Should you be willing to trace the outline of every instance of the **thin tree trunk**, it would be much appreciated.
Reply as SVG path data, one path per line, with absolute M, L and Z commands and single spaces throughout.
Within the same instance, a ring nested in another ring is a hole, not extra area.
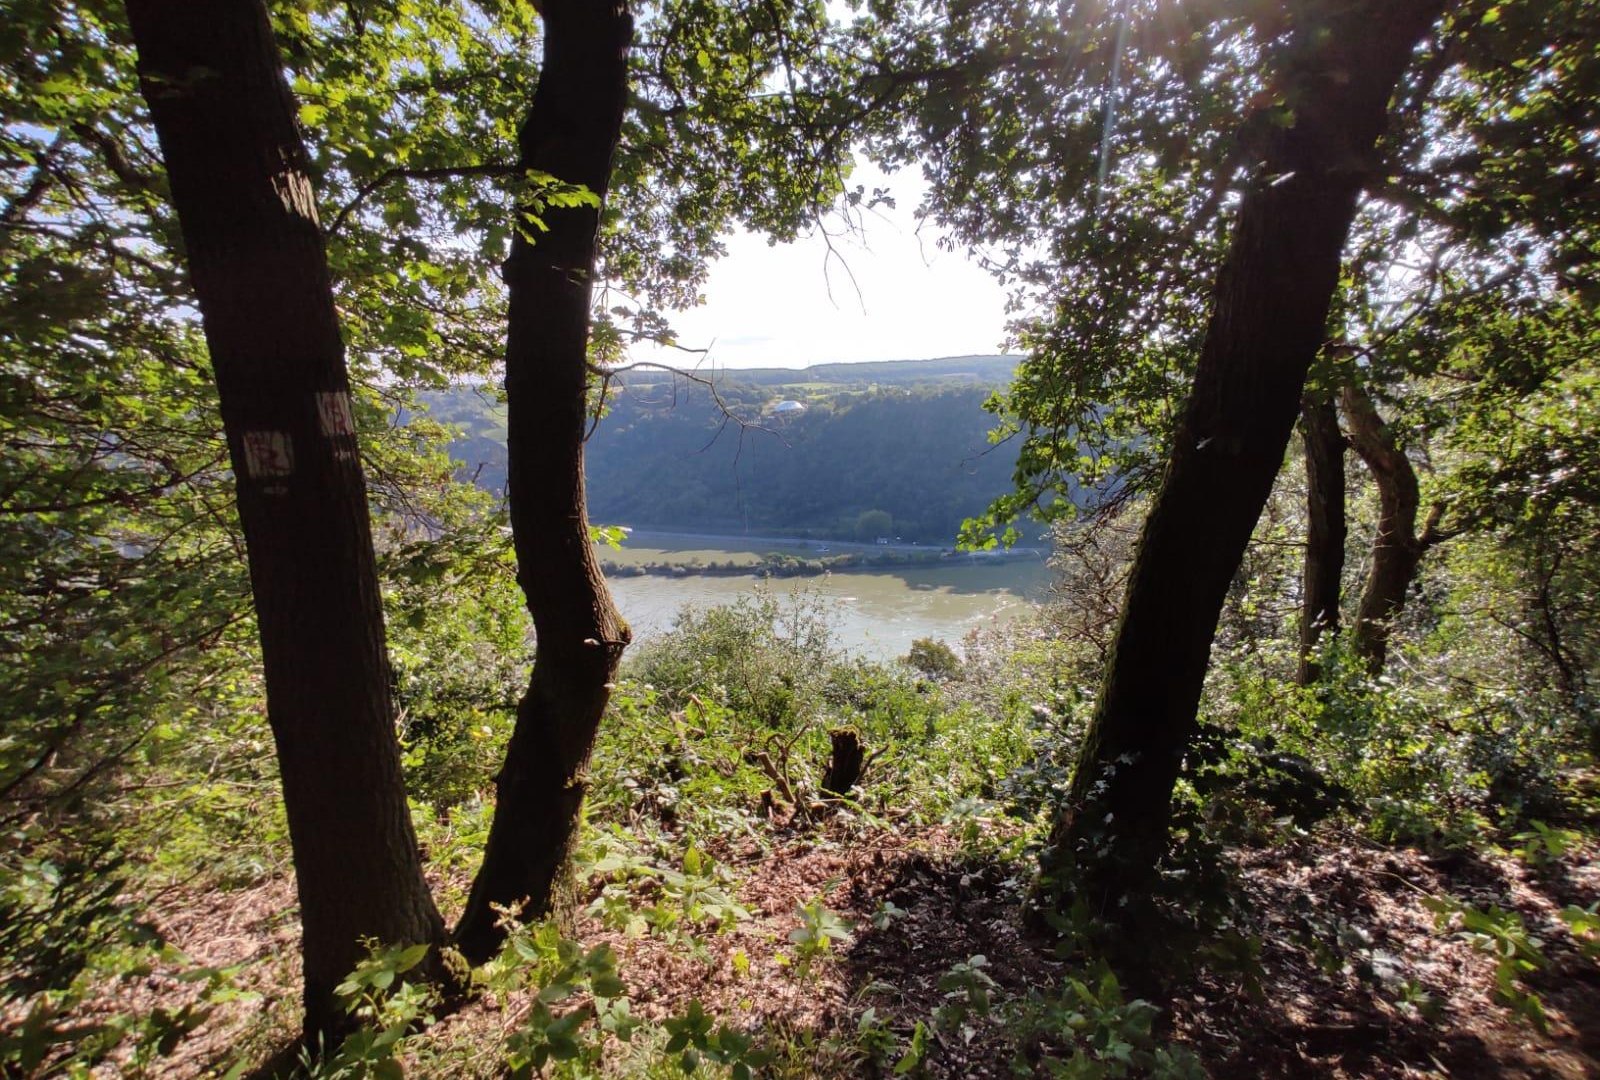
M 475 962 L 488 958 L 503 940 L 494 907 L 510 907 L 526 918 L 548 914 L 556 882 L 567 859 L 586 789 L 586 767 L 629 631 L 611 601 L 591 543 L 585 507 L 583 443 L 587 423 L 588 341 L 599 215 L 594 207 L 544 210 L 542 231 L 518 234 L 504 272 L 510 294 L 505 383 L 508 396 L 508 493 L 520 580 L 536 628 L 535 666 L 497 782 L 497 806 L 483 862 L 455 937 L 464 955 Z M 521 165 L 605 196 L 624 111 L 632 21 L 625 0 L 545 0 L 544 64 L 532 107 L 519 135 Z
M 1316 657 L 1321 634 L 1339 631 L 1341 586 L 1347 532 L 1345 498 L 1345 439 L 1339 427 L 1337 409 L 1330 397 L 1307 397 L 1301 407 L 1301 428 L 1305 451 L 1307 494 L 1307 535 L 1303 577 L 1303 594 L 1299 631 L 1300 657 L 1297 682 L 1309 686 L 1321 676 Z
M 1600 757 L 1600 724 L 1595 723 L 1596 715 L 1581 659 L 1567 643 L 1562 606 L 1557 598 L 1556 582 L 1569 551 L 1559 540 L 1552 544 L 1549 538 L 1541 536 L 1535 540 L 1527 556 L 1534 583 L 1533 595 L 1526 601 L 1526 610 L 1534 629 L 1520 631 L 1521 635 L 1554 670 L 1556 685 L 1574 716 L 1578 718 L 1587 734 L 1591 752 Z
M 444 928 L 425 884 L 405 795 L 390 695 L 384 625 L 362 472 L 355 442 L 344 354 L 306 157 L 262 0 L 127 0 L 127 10 L 138 52 L 141 83 L 161 144 L 216 378 L 234 472 L 261 638 L 269 717 L 277 747 L 301 907 L 307 1033 L 330 1031 L 342 1023 L 332 990 L 362 957 L 364 938 L 391 943 L 441 942 Z
M 1081 901 L 1088 914 L 1131 928 L 1142 922 L 1167 842 L 1172 789 L 1196 726 L 1196 712 L 1221 606 L 1284 456 L 1300 402 L 1307 368 L 1324 341 L 1327 317 L 1358 195 L 1387 122 L 1387 104 L 1419 41 L 1444 6 L 1444 0 L 1332 0 L 1304 6 L 1278 73 L 1295 117 L 1269 152 L 1266 174 L 1242 199 L 1228 255 L 1215 287 L 1211 315 L 1195 378 L 1162 483 L 1143 529 L 1104 683 L 1069 792 L 1041 860 L 1041 887 L 1066 915 Z
M 1364 461 L 1379 490 L 1379 515 L 1373 543 L 1371 567 L 1359 602 L 1354 629 L 1353 647 L 1373 676 L 1383 672 L 1393 621 L 1403 610 L 1421 560 L 1427 549 L 1443 537 L 1438 527 L 1439 510 L 1432 511 L 1421 534 L 1416 530 L 1420 505 L 1420 489 L 1414 467 L 1365 390 L 1354 386 L 1342 390 L 1341 401 L 1350 430 L 1351 444 Z

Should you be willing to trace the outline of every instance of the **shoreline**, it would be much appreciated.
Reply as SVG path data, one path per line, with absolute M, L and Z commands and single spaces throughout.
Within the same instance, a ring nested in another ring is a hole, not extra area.
M 621 562 L 601 556 L 601 569 L 609 579 L 649 576 L 676 578 L 717 577 L 790 578 L 900 568 L 969 565 L 992 565 L 1019 562 L 1044 561 L 1044 554 L 1035 548 L 976 552 L 962 552 L 946 548 L 930 548 L 908 545 L 852 545 L 856 550 L 830 553 L 831 544 L 819 544 L 820 551 L 829 553 L 816 556 L 782 552 L 762 552 L 753 560 L 703 560 L 699 555 L 682 561 L 663 559 L 641 562 Z
M 961 551 L 952 543 L 927 543 L 897 539 L 884 542 L 778 535 L 738 534 L 680 531 L 667 528 L 636 527 L 615 526 L 626 530 L 623 548 L 635 545 L 645 548 L 681 546 L 694 551 L 693 544 L 705 549 L 740 550 L 768 554 L 767 546 L 828 554 L 853 552 L 890 554 L 897 553 L 936 556 L 993 558 L 1004 560 L 1023 558 L 1046 558 L 1050 551 L 1049 545 L 1040 543 L 1020 543 L 1009 549 L 998 548 L 978 551 Z

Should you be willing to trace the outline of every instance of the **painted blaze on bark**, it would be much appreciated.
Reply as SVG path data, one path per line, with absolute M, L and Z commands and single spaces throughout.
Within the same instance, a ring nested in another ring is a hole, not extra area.
M 127 12 L 138 52 L 141 87 L 159 137 L 216 378 L 233 467 L 262 646 L 268 713 L 277 749 L 302 914 L 307 1034 L 331 1031 L 345 1019 L 332 990 L 362 957 L 362 939 L 408 944 L 441 942 L 444 927 L 425 884 L 405 796 L 389 688 L 384 624 L 370 532 L 365 484 L 355 445 L 343 348 L 306 160 L 265 7 L 259 0 L 127 0 Z
M 1196 711 L 1222 602 L 1281 463 L 1300 403 L 1307 369 L 1322 345 L 1343 249 L 1362 184 L 1376 164 L 1375 147 L 1387 124 L 1388 103 L 1419 41 L 1445 6 L 1443 0 L 1364 0 L 1299 5 L 1298 23 L 1275 65 L 1295 117 L 1268 152 L 1265 170 L 1241 203 L 1227 258 L 1214 287 L 1211 314 L 1194 381 L 1161 485 L 1144 526 L 1100 697 L 1084 742 L 1074 780 L 1041 861 L 1041 897 L 1067 915 L 1080 900 L 1091 914 L 1127 928 L 1142 923 L 1157 881 L 1157 863 L 1166 850 L 1172 789 L 1196 726 Z
M 566 862 L 586 789 L 585 770 L 629 631 L 612 603 L 591 545 L 585 507 L 583 442 L 587 424 L 588 342 L 600 210 L 586 206 L 542 211 L 543 231 L 518 230 L 504 274 L 510 296 L 505 378 L 508 397 L 508 495 L 519 577 L 536 630 L 536 661 L 497 783 L 497 805 L 483 864 L 455 935 L 460 949 L 474 963 L 489 958 L 502 939 L 495 907 L 511 907 L 525 918 L 548 914 L 555 885 Z M 626 3 L 616 0 L 548 0 L 540 6 L 546 29 L 543 69 L 529 114 L 519 134 L 520 165 L 605 197 L 624 112 L 632 21 Z

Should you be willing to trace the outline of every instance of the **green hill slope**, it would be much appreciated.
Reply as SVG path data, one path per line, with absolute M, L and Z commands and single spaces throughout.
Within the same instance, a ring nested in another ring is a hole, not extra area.
M 988 394 L 1009 380 L 1017 358 L 990 356 L 721 372 L 715 378 L 720 405 L 707 387 L 664 372 L 631 372 L 614 383 L 587 452 L 591 516 L 598 521 L 648 529 L 860 539 L 888 536 L 928 543 L 950 542 L 962 523 L 1010 485 L 1015 449 L 987 442 L 992 419 L 981 407 Z M 463 430 L 452 450 L 478 482 L 493 489 L 504 486 L 504 411 L 487 392 L 465 388 L 430 396 L 429 412 Z

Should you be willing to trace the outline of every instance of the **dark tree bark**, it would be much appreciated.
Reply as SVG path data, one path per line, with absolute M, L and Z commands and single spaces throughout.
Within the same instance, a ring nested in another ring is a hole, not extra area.
M 332 989 L 361 959 L 363 937 L 390 943 L 440 942 L 444 930 L 424 880 L 405 796 L 391 701 L 383 617 L 370 532 L 365 484 L 355 441 L 343 348 L 304 150 L 265 8 L 259 0 L 127 0 L 127 11 L 138 51 L 141 86 L 159 137 L 216 378 L 234 472 L 261 638 L 269 716 L 277 748 L 301 906 L 307 1033 L 334 1030 L 341 1020 Z
M 1350 431 L 1351 443 L 1373 477 L 1379 491 L 1379 514 L 1373 543 L 1371 567 L 1359 603 L 1355 621 L 1353 647 L 1373 676 L 1383 671 L 1393 621 L 1401 612 L 1426 550 L 1446 537 L 1440 526 L 1441 506 L 1431 509 L 1421 534 L 1416 530 L 1420 506 L 1420 489 L 1413 465 L 1364 388 L 1346 386 L 1340 397 Z
M 1210 320 L 1195 377 L 1162 482 L 1144 526 L 1108 668 L 1070 789 L 1041 860 L 1041 888 L 1068 916 L 1080 900 L 1090 914 L 1130 929 L 1142 923 L 1167 843 L 1172 788 L 1196 727 L 1196 711 L 1223 600 L 1281 464 L 1299 407 L 1308 366 L 1324 342 L 1330 303 L 1361 186 L 1376 163 L 1375 145 L 1387 127 L 1388 103 L 1420 40 L 1444 6 L 1444 0 L 1333 0 L 1297 5 L 1296 28 L 1275 73 L 1295 111 L 1292 123 L 1268 149 L 1265 175 L 1245 194 L 1213 296 Z M 1137 949 L 1137 935 L 1124 934 L 1122 944 Z
M 497 805 L 483 863 L 455 936 L 460 949 L 474 963 L 490 957 L 503 938 L 494 907 L 512 907 L 524 918 L 548 914 L 556 881 L 565 864 L 586 789 L 585 770 L 629 631 L 611 601 L 591 543 L 585 506 L 583 444 L 587 424 L 588 342 L 599 211 L 586 207 L 543 210 L 544 231 L 519 231 L 503 273 L 510 293 L 505 385 L 508 393 L 508 494 L 520 582 L 536 627 L 536 661 L 497 783 Z M 520 165 L 605 196 L 624 111 L 632 21 L 625 0 L 546 0 L 543 68 L 529 114 L 520 131 Z
M 1337 633 L 1340 620 L 1341 585 L 1347 532 L 1345 497 L 1345 439 L 1339 427 L 1337 409 L 1331 397 L 1307 396 L 1302 405 L 1301 425 L 1306 464 L 1307 502 L 1307 534 L 1303 576 L 1303 593 L 1299 631 L 1300 657 L 1297 680 L 1302 686 L 1314 683 L 1321 676 L 1315 653 L 1322 633 Z
M 865 749 L 857 732 L 850 729 L 837 729 L 830 732 L 831 746 L 831 755 L 821 786 L 823 792 L 834 797 L 843 797 L 860 781 L 867 762 Z

